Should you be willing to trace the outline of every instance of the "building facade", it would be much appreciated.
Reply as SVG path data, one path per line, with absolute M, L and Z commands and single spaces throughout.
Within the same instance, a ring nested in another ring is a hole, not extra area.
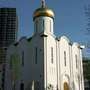
M 14 42 L 15 42 L 17 35 L 17 21 L 16 8 L 0 8 L 0 63 L 3 63 L 5 60 L 5 58 L 3 57 L 7 56 L 5 54 L 7 47 Z M 4 54 L 5 56 L 3 56 Z
M 7 49 L 9 46 L 10 45 L 15 42 L 17 35 L 17 21 L 16 8 L 0 8 L 0 80 L 1 78 L 0 82 L 1 80 L 0 87 L 1 88 L 3 88 L 0 90 L 4 90 L 4 80 L 5 76 L 4 78 L 5 74 L 5 67 L 6 55 Z
M 83 76 L 82 59 L 82 55 L 81 46 L 77 43 L 71 43 L 69 39 L 65 36 L 62 36 L 59 38 L 54 35 L 54 12 L 50 9 L 46 7 L 44 2 L 42 2 L 42 6 L 40 8 L 36 9 L 33 16 L 34 26 L 34 32 L 33 36 L 27 39 L 26 37 L 21 38 L 19 41 L 12 45 L 8 48 L 7 57 L 6 73 L 5 86 L 6 87 L 5 90 L 84 90 Z

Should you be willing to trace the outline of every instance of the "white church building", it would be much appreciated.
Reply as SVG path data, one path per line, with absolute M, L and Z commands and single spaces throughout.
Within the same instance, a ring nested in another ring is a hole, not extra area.
M 72 43 L 66 36 L 56 37 L 54 34 L 54 29 L 53 31 L 54 23 L 54 12 L 50 9 L 46 7 L 44 2 L 42 0 L 42 5 L 40 8 L 36 9 L 33 15 L 34 29 L 34 34 L 29 38 L 23 37 L 17 42 L 10 46 L 7 51 L 6 71 L 5 80 L 5 90 L 84 90 L 83 72 L 82 63 L 82 47 L 77 43 Z

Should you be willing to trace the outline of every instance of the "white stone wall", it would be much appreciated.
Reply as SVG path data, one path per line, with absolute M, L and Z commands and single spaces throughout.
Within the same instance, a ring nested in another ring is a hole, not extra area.
M 46 88 L 50 86 L 51 85 L 52 85 L 54 90 L 56 90 L 57 86 L 57 74 L 56 61 L 56 41 L 54 37 L 50 35 L 49 35 L 43 39 L 45 40 L 44 43 L 44 47 L 45 45 L 44 50 L 45 50 L 44 53 L 45 51 L 44 58 L 44 63 L 45 61 L 44 65 L 46 66 L 44 68 L 45 72 L 44 70 L 45 74 Z M 53 48 L 53 52 L 52 51 L 51 49 Z M 53 53 L 53 57 L 52 54 L 52 52 Z M 52 61 L 53 58 L 53 63 Z
M 77 43 L 73 43 L 72 47 L 72 51 L 73 63 L 73 76 L 74 80 L 73 85 L 75 88 L 75 90 L 84 90 L 83 87 L 84 87 L 83 80 L 83 74 L 82 61 L 82 55 L 80 47 L 81 46 Z M 77 62 L 76 59 L 75 54 L 76 56 L 77 54 Z M 76 66 L 77 63 L 77 68 Z
M 33 80 L 38 81 L 40 84 L 42 89 L 44 87 L 43 82 L 44 84 L 44 65 L 43 67 L 44 63 L 44 54 L 43 56 L 44 52 L 44 49 L 43 46 L 44 48 L 43 44 L 44 46 L 43 39 L 40 35 L 36 35 L 32 40 L 32 47 L 30 53 L 31 51 L 32 55 L 31 57 L 32 57 L 31 61 L 32 59 L 32 66 L 31 64 L 32 68 L 32 72 Z M 35 51 L 37 47 L 37 63 L 35 63 L 36 59 L 36 55 L 35 54 L 36 52 Z M 30 43 L 29 46 L 31 45 Z M 33 51 L 34 52 L 32 52 L 32 51 Z M 30 57 L 29 56 L 29 58 L 30 58 Z
M 64 88 L 64 83 L 67 82 L 70 86 L 70 58 L 69 53 L 70 55 L 69 41 L 67 38 L 68 37 L 62 36 L 59 42 L 60 47 L 59 45 L 60 52 L 59 56 L 60 54 L 60 63 L 59 64 L 60 66 L 59 71 L 60 69 L 60 74 L 59 79 L 60 77 L 61 88 L 60 86 L 61 90 L 65 89 Z M 66 56 L 65 55 L 64 57 L 64 52 L 66 52 Z M 65 63 L 65 57 L 66 57 L 66 66 Z
M 63 90 L 64 88 L 64 83 L 67 82 L 69 86 L 70 90 L 84 90 L 83 83 L 83 78 L 82 61 L 82 55 L 81 51 L 79 47 L 79 44 L 75 43 L 74 43 L 71 47 L 70 42 L 67 37 L 63 36 L 58 40 L 54 39 L 56 38 L 50 34 L 47 34 L 47 36 L 41 36 L 41 34 L 37 34 L 30 39 L 32 40 L 28 40 L 25 38 L 21 39 L 17 45 L 11 45 L 8 50 L 7 53 L 6 71 L 6 75 L 5 82 L 6 80 L 5 86 L 5 90 L 12 90 L 13 84 L 12 79 L 12 75 L 10 65 L 10 56 L 13 54 L 19 55 L 20 57 L 20 68 L 19 66 L 20 72 L 20 77 L 16 80 L 15 84 L 16 90 L 20 90 L 20 85 L 23 81 L 24 85 L 24 89 L 26 89 L 31 88 L 32 84 L 33 81 L 38 82 L 40 83 L 41 89 L 41 90 L 44 88 L 49 88 L 51 84 L 53 86 L 54 90 L 58 90 L 56 88 L 58 87 L 59 90 Z M 37 65 L 35 62 L 35 48 L 37 48 Z M 64 51 L 66 51 L 66 67 L 65 64 Z M 53 62 L 52 64 L 52 59 L 51 48 L 53 48 Z M 75 55 L 77 55 L 77 61 L 78 66 L 76 69 L 76 62 Z M 23 57 L 23 53 L 24 51 L 24 55 Z M 23 64 L 24 62 L 24 66 Z

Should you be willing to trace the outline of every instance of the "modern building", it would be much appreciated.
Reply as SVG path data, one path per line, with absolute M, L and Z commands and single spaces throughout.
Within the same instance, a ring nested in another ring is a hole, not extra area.
M 84 90 L 83 72 L 82 63 L 82 50 L 81 46 L 77 43 L 71 43 L 71 42 L 66 36 L 56 37 L 54 33 L 54 13 L 51 9 L 47 8 L 44 1 L 42 1 L 42 4 L 40 8 L 36 9 L 33 15 L 34 29 L 34 34 L 29 38 L 23 37 L 17 42 L 9 47 L 7 53 L 7 62 L 6 69 L 5 90 Z
M 83 61 L 83 67 L 84 79 L 85 90 L 90 90 L 90 59 L 86 58 L 84 58 Z
M 0 63 L 3 63 L 5 61 L 5 57 L 6 55 L 5 54 L 7 47 L 13 43 L 13 41 L 14 43 L 17 37 L 17 21 L 16 8 L 0 8 Z
M 6 55 L 7 49 L 9 46 L 10 45 L 15 42 L 15 41 L 17 37 L 17 21 L 16 8 L 0 8 L 0 80 L 1 78 L 0 88 L 3 88 L 0 90 L 4 90 L 4 80 L 5 76 L 4 78 L 5 73 L 4 70 L 5 72 L 5 67 Z

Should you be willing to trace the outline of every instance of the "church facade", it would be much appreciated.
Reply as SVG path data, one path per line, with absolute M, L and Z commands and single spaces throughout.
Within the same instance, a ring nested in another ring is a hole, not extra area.
M 34 32 L 33 36 L 27 39 L 26 37 L 22 37 L 19 41 L 10 46 L 7 51 L 6 71 L 5 82 L 5 90 L 84 90 L 83 72 L 82 63 L 82 47 L 77 43 L 71 43 L 71 42 L 66 36 L 56 37 L 54 34 L 53 25 L 54 27 L 54 13 L 51 9 L 47 8 L 43 2 L 42 1 L 42 5 L 40 8 L 36 9 L 33 16 L 34 26 Z

